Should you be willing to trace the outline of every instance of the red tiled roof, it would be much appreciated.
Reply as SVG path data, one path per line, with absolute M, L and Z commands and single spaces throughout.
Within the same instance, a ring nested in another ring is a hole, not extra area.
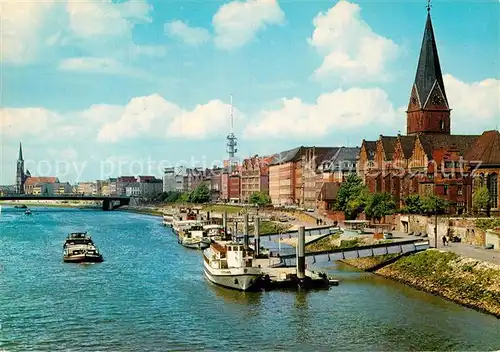
M 493 130 L 489 131 L 486 131 L 474 142 L 465 155 L 465 159 L 471 161 L 480 161 L 484 165 L 492 165 L 490 164 L 499 165 L 500 163 L 500 132 L 497 130 Z
M 25 182 L 25 185 L 33 185 L 47 183 L 58 183 L 59 181 L 57 177 L 28 177 Z
M 432 158 L 434 149 L 450 148 L 455 149 L 463 156 L 467 152 L 477 139 L 480 136 L 474 135 L 438 135 L 422 134 L 418 136 L 418 137 L 428 158 Z

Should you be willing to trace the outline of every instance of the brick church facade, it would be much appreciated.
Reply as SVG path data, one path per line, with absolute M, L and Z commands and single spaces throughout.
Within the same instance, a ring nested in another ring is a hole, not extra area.
M 358 172 L 371 192 L 386 192 L 392 194 L 398 206 L 402 207 L 407 196 L 413 194 L 427 195 L 434 194 L 446 199 L 451 204 L 449 212 L 461 214 L 472 211 L 472 199 L 474 191 L 479 187 L 486 186 L 490 192 L 492 211 L 499 211 L 500 197 L 498 190 L 500 186 L 500 134 L 498 130 L 485 131 L 482 135 L 451 135 L 451 111 L 445 89 L 430 13 L 428 10 L 427 19 L 415 79 L 411 91 L 407 111 L 407 135 L 387 136 L 380 135 L 377 141 L 363 140 L 358 158 Z

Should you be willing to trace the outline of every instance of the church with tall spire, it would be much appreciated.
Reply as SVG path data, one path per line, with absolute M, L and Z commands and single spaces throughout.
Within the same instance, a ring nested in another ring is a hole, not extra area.
M 414 80 L 411 86 L 406 114 L 407 128 L 407 135 L 386 136 L 380 135 L 378 140 L 374 141 L 363 140 L 358 158 L 358 172 L 371 192 L 386 192 L 392 195 L 398 207 L 404 207 L 406 198 L 410 195 L 435 195 L 447 200 L 450 205 L 449 212 L 460 214 L 472 212 L 472 195 L 479 187 L 487 187 L 490 194 L 492 211 L 500 213 L 500 177 L 500 132 L 496 130 L 485 131 L 480 135 L 453 135 L 451 128 L 451 110 L 444 83 L 430 10 L 430 5 L 428 1 L 426 22 Z
M 16 173 L 16 177 L 15 192 L 18 194 L 24 194 L 24 185 L 28 177 L 30 177 L 30 173 L 27 169 L 25 173 L 24 167 L 24 163 L 22 147 L 22 143 L 19 143 L 19 149 L 17 163 Z

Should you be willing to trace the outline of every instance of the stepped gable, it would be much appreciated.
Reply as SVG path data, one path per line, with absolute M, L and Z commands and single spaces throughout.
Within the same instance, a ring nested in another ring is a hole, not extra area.
M 381 134 L 380 138 L 384 151 L 386 159 L 387 160 L 392 160 L 392 157 L 394 152 L 398 137 L 390 136 L 382 136 Z
M 399 139 L 402 147 L 403 153 L 405 158 L 408 159 L 412 156 L 413 151 L 416 138 L 415 136 L 401 136 L 400 134 Z

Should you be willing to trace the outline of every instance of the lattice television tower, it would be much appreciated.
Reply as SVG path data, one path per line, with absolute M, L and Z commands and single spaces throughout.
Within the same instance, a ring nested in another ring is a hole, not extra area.
M 233 109 L 232 94 L 230 97 L 230 132 L 227 136 L 226 150 L 229 156 L 229 163 L 230 171 L 232 171 L 237 164 L 237 160 L 235 159 L 235 155 L 238 151 L 237 146 L 237 138 L 235 134 L 234 133 L 234 122 Z

